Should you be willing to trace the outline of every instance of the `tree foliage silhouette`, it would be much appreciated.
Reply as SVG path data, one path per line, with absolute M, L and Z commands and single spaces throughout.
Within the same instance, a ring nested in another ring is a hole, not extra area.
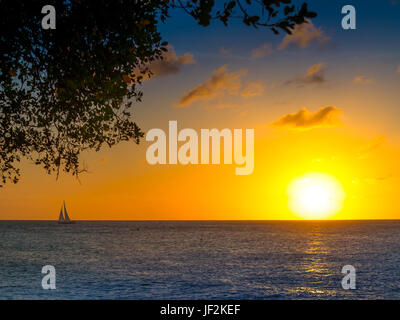
M 1 19 L 0 54 L 0 186 L 9 181 L 17 182 L 21 174 L 19 164 L 22 159 L 27 159 L 44 168 L 48 173 L 65 171 L 77 176 L 83 169 L 79 158 L 83 151 L 93 149 L 97 151 L 104 145 L 111 147 L 119 142 L 132 140 L 138 144 L 143 133 L 132 119 L 132 106 L 142 99 L 140 87 L 144 74 L 152 73 L 147 67 L 151 61 L 162 59 L 168 43 L 162 40 L 159 30 L 160 23 L 168 23 L 172 10 L 183 10 L 202 26 L 208 26 L 217 19 L 227 26 L 232 19 L 240 19 L 248 26 L 258 28 L 262 27 L 269 28 L 275 33 L 282 31 L 290 34 L 295 25 L 307 22 L 307 18 L 313 18 L 317 14 L 308 10 L 307 4 L 296 6 L 289 0 L 268 0 L 222 1 L 217 4 L 211 0 L 188 0 L 184 1 L 162 0 L 111 0 L 52 0 L 35 0 L 25 1 L 3 0 L 0 4 Z M 41 8 L 48 4 L 53 5 L 57 11 L 56 30 L 43 30 L 41 26 Z

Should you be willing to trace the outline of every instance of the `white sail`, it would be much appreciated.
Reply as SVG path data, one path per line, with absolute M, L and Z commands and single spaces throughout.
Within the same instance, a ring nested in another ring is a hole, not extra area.
M 63 211 L 62 206 L 60 210 L 59 221 L 64 221 Z
M 64 200 L 64 211 L 65 221 L 70 221 L 70 219 L 67 212 L 65 202 Z

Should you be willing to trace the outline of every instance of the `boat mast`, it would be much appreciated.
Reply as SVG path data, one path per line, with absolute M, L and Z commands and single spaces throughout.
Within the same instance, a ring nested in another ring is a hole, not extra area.
M 64 221 L 63 210 L 62 206 L 61 206 L 59 218 L 59 221 Z
M 65 202 L 64 200 L 64 211 L 65 221 L 70 221 L 70 219 L 67 212 Z

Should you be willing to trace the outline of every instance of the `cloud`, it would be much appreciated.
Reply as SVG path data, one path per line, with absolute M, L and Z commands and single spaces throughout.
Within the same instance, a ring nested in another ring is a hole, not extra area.
M 221 47 L 219 51 L 219 53 L 223 55 L 227 55 L 231 53 L 231 50 L 229 49 L 227 49 L 223 47 Z
M 216 97 L 227 93 L 230 94 L 237 94 L 241 87 L 241 82 L 240 78 L 248 72 L 245 70 L 241 70 L 236 72 L 228 73 L 227 71 L 227 67 L 228 66 L 224 65 L 219 68 L 213 71 L 211 78 L 204 82 L 198 85 L 194 88 L 190 90 L 182 96 L 178 104 L 180 106 L 187 106 L 198 100 L 204 100 L 206 101 L 211 100 Z
M 368 78 L 368 77 L 361 75 L 359 75 L 353 78 L 353 82 L 357 84 L 370 84 L 374 83 L 374 80 L 372 78 Z
M 228 109 L 237 107 L 237 105 L 233 104 L 227 104 L 221 103 L 217 103 L 216 105 L 211 108 L 216 109 Z
M 358 156 L 359 159 L 365 159 L 368 155 L 369 154 L 379 148 L 384 144 L 387 139 L 387 137 L 382 135 L 379 135 L 370 140 L 370 141 L 360 148 Z
M 286 81 L 285 84 L 296 84 L 300 86 L 302 86 L 310 84 L 321 84 L 325 82 L 326 81 L 325 76 L 326 65 L 322 62 L 320 62 L 320 63 L 312 65 L 313 66 L 309 67 L 305 74 L 302 76 L 292 80 Z
M 177 105 L 179 107 L 186 107 L 197 101 L 209 101 L 222 96 L 228 95 L 241 96 L 245 98 L 257 96 L 261 94 L 264 90 L 260 82 L 249 82 L 245 85 L 242 84 L 242 78 L 247 74 L 247 70 L 243 69 L 235 72 L 227 72 L 227 66 L 224 65 L 213 71 L 211 78 L 191 89 L 182 96 Z
M 326 106 L 321 108 L 315 112 L 311 112 L 304 108 L 295 113 L 292 113 L 285 115 L 276 121 L 271 124 L 272 127 L 305 130 L 316 128 L 327 127 L 336 127 L 342 125 L 340 118 L 342 114 L 342 110 L 333 106 Z
M 242 90 L 240 94 L 241 96 L 246 98 L 249 97 L 253 97 L 261 95 L 264 91 L 264 88 L 261 82 L 249 82 L 246 87 Z
M 163 54 L 163 59 L 154 61 L 149 64 L 149 69 L 154 73 L 153 77 L 159 76 L 163 76 L 178 73 L 184 65 L 196 64 L 196 61 L 191 53 L 186 53 L 182 56 L 177 56 L 173 46 L 169 46 L 168 51 Z
M 300 48 L 305 48 L 312 44 L 316 42 L 322 45 L 328 42 L 330 38 L 326 36 L 321 28 L 316 28 L 311 21 L 307 21 L 309 22 L 298 25 L 296 25 L 291 35 L 286 35 L 279 46 L 279 50 L 282 50 L 286 48 L 290 45 L 296 46 Z
M 262 58 L 269 55 L 273 53 L 273 50 L 271 44 L 267 43 L 266 43 L 261 46 L 252 50 L 252 57 L 255 58 Z
M 133 78 L 141 75 L 144 78 L 141 80 L 148 80 L 153 79 L 157 77 L 171 75 L 179 73 L 184 65 L 196 64 L 196 61 L 191 53 L 185 53 L 184 55 L 180 56 L 177 55 L 173 46 L 169 44 L 168 51 L 162 54 L 163 60 L 156 60 L 149 63 L 145 64 L 134 73 L 134 77 L 131 77 L 128 75 L 124 75 L 124 81 L 129 84 L 131 84 Z M 141 74 L 141 70 L 145 70 L 146 67 L 152 72 L 152 76 L 149 73 Z
M 391 174 L 384 176 L 373 177 L 355 178 L 352 181 L 353 184 L 375 184 L 377 183 L 386 181 L 392 178 L 394 176 Z

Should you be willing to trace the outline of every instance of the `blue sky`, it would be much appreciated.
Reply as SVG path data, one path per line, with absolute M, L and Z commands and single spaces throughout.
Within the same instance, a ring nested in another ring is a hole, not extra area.
M 310 9 L 318 12 L 318 17 L 312 20 L 315 24 L 324 28 L 329 36 L 334 37 L 336 41 L 346 48 L 346 52 L 365 50 L 378 51 L 399 48 L 400 44 L 398 32 L 399 25 L 400 1 L 389 0 L 375 1 L 369 0 L 337 1 L 320 1 L 313 0 L 307 1 Z M 196 25 L 191 17 L 182 12 L 175 11 L 172 18 L 165 25 L 161 25 L 162 34 L 172 43 L 183 50 L 190 50 L 194 52 L 213 53 L 222 46 L 235 48 L 240 53 L 245 53 L 247 48 L 257 46 L 261 40 L 276 43 L 282 38 L 274 36 L 270 30 L 264 29 L 249 33 L 250 28 L 245 26 L 239 21 L 232 21 L 228 28 L 217 21 L 210 27 L 206 28 Z M 341 8 L 348 4 L 353 4 L 357 11 L 357 31 L 344 31 L 341 27 Z
M 399 78 L 396 68 L 400 63 L 400 39 L 398 32 L 400 25 L 400 4 L 390 0 L 378 1 L 360 0 L 358 1 L 308 1 L 310 9 L 318 12 L 318 17 L 312 20 L 315 27 L 322 31 L 328 41 L 322 45 L 313 43 L 304 48 L 290 46 L 284 50 L 277 49 L 285 35 L 276 36 L 269 29 L 261 28 L 256 30 L 246 26 L 240 21 L 232 21 L 228 28 L 216 20 L 210 27 L 199 27 L 190 16 L 179 10 L 173 12 L 173 17 L 160 27 L 164 39 L 173 45 L 178 55 L 182 55 L 187 52 L 192 53 L 197 64 L 184 66 L 178 74 L 156 78 L 144 84 L 144 103 L 137 108 L 138 118 L 144 117 L 143 127 L 166 124 L 166 119 L 172 118 L 189 122 L 193 126 L 206 122 L 215 125 L 222 119 L 245 125 L 255 125 L 250 116 L 246 118 L 239 111 L 215 112 L 211 120 L 208 113 L 195 108 L 175 109 L 174 105 L 185 92 L 210 78 L 213 71 L 226 63 L 229 73 L 245 68 L 247 72 L 246 80 L 259 81 L 266 87 L 264 94 L 248 103 L 258 113 L 253 118 L 264 116 L 267 123 L 271 117 L 303 107 L 318 108 L 326 104 L 341 104 L 344 99 L 351 101 L 355 96 L 364 95 L 369 96 L 370 105 L 365 105 L 366 114 L 359 114 L 359 108 L 345 107 L 347 115 L 356 114 L 359 120 L 367 122 L 371 119 L 380 120 L 386 124 L 379 127 L 397 134 L 397 120 L 400 115 L 397 103 Z M 321 62 L 326 64 L 327 85 L 297 89 L 292 87 L 284 88 L 281 84 L 304 73 L 310 66 Z M 348 3 L 354 5 L 357 12 L 357 30 L 343 30 L 341 26 L 341 8 Z M 264 44 L 270 45 L 273 53 L 261 59 L 255 59 L 251 57 L 252 50 Z M 369 86 L 355 85 L 352 81 L 359 74 L 375 83 Z M 314 95 L 316 89 L 327 97 L 318 105 L 311 102 L 310 95 Z M 223 47 L 230 52 L 224 55 L 219 52 Z M 293 102 L 282 105 L 286 98 Z M 236 97 L 224 97 L 229 102 Z M 270 90 L 273 85 L 278 86 L 277 90 Z M 268 102 L 263 109 L 263 99 Z M 263 116 L 267 108 L 269 113 Z

